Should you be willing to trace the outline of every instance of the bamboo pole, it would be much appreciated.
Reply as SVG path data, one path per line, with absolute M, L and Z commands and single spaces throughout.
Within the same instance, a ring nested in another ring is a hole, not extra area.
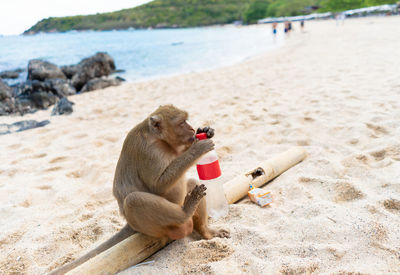
M 301 147 L 294 147 L 262 163 L 254 169 L 240 175 L 225 183 L 224 186 L 224 190 L 226 198 L 229 204 L 235 203 L 246 195 L 249 189 L 249 185 L 251 184 L 255 187 L 260 187 L 266 183 L 284 172 L 304 159 L 307 155 L 305 149 Z
M 127 268 L 139 263 L 153 254 L 162 248 L 167 244 L 160 239 L 150 237 L 140 233 L 135 234 L 107 250 L 94 257 L 66 274 L 71 275 L 108 274 L 114 274 Z M 261 186 L 303 160 L 306 156 L 306 151 L 300 147 L 293 147 L 287 151 L 276 156 L 262 163 L 254 169 L 236 177 L 228 182 L 224 184 L 225 195 L 229 204 L 234 203 L 246 195 L 250 184 L 259 187 Z

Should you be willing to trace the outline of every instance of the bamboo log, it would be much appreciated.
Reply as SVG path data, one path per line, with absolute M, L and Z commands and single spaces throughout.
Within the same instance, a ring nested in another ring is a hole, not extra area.
M 148 236 L 141 233 L 135 233 L 130 237 L 122 241 L 114 246 L 92 258 L 86 262 L 67 273 L 69 275 L 75 275 L 114 274 L 136 264 L 141 262 L 162 248 L 167 244 L 160 239 Z
M 275 156 L 268 160 L 262 163 L 256 168 L 252 170 L 238 176 L 229 181 L 224 184 L 224 190 L 226 198 L 229 204 L 235 203 L 236 202 L 245 196 L 246 196 L 249 189 L 249 185 L 251 184 L 255 187 L 260 187 L 266 183 L 284 172 L 291 167 L 302 161 L 307 155 L 305 150 L 301 147 L 294 147 L 285 152 Z
M 127 268 L 139 263 L 165 246 L 165 242 L 159 239 L 147 236 L 141 233 L 137 233 L 93 258 L 67 273 L 68 275 L 97 274 L 114 274 Z M 250 183 L 256 187 L 261 186 L 303 160 L 306 156 L 306 151 L 300 147 L 295 147 L 270 159 L 262 163 L 256 168 L 236 177 L 228 182 L 224 184 L 225 195 L 229 204 L 234 203 L 247 195 Z

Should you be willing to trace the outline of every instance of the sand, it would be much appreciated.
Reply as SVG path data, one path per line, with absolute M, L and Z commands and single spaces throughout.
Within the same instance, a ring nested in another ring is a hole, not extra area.
M 189 112 L 191 122 L 195 127 L 209 124 L 216 129 L 215 141 L 225 181 L 250 169 L 259 163 L 295 145 L 304 146 L 309 154 L 308 158 L 263 187 L 273 194 L 274 202 L 263 209 L 246 199 L 230 207 L 229 215 L 221 220 L 211 221 L 212 226 L 228 228 L 231 232 L 231 239 L 200 240 L 196 234 L 171 244 L 148 259 L 151 263 L 126 270 L 124 274 L 400 274 L 400 84 L 400 38 L 398 31 L 400 21 L 398 17 L 374 17 L 346 20 L 343 26 L 336 26 L 335 21 L 306 22 L 306 32 L 301 33 L 296 22 L 294 32 L 287 38 L 284 46 L 242 63 L 220 69 L 124 85 L 70 97 L 75 104 L 72 115 L 50 117 L 51 109 L 22 117 L 0 117 L 1 123 L 10 123 L 24 119 L 50 119 L 51 123 L 45 127 L 1 136 L 0 191 L 0 274 L 42 274 L 78 257 L 110 237 L 124 224 L 112 194 L 113 174 L 123 141 L 128 131 L 161 104 L 172 103 Z M 270 26 L 263 26 L 270 33 Z M 195 176 L 193 168 L 189 174 Z

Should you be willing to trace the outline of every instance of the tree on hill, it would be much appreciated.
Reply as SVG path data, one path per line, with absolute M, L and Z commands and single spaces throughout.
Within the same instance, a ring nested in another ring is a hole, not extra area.
M 269 3 L 268 1 L 262 0 L 252 0 L 244 12 L 243 17 L 243 21 L 248 24 L 255 23 L 260 19 L 264 18 L 266 16 Z

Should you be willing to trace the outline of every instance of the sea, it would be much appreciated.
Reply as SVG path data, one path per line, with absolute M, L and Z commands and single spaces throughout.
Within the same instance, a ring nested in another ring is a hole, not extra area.
M 221 26 L 178 29 L 126 30 L 102 31 L 72 31 L 61 33 L 41 33 L 33 35 L 0 36 L 0 71 L 11 70 L 21 68 L 25 70 L 17 80 L 6 80 L 9 85 L 26 80 L 26 68 L 30 59 L 42 59 L 53 63 L 59 66 L 64 65 L 77 64 L 81 59 L 93 55 L 97 52 L 106 52 L 114 58 L 117 68 L 125 71 L 118 75 L 132 82 L 185 73 L 204 71 L 237 63 L 253 57 L 280 46 L 284 43 L 284 37 L 278 33 L 277 37 L 273 36 L 270 25 L 254 26 L 242 26 L 229 25 Z

